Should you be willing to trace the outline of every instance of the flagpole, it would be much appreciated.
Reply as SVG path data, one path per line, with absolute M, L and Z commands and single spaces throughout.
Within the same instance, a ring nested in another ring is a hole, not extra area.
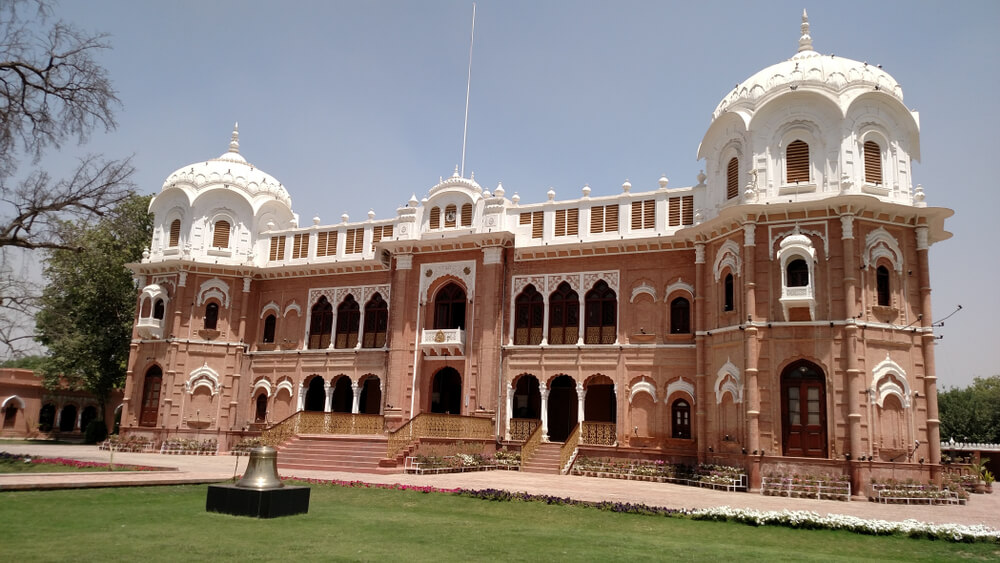
M 472 25 L 470 37 L 470 46 L 467 87 L 464 124 L 460 175 L 464 178 L 464 169 L 468 123 L 468 117 L 471 82 L 471 70 L 474 39 L 476 4 L 473 2 L 473 12 Z

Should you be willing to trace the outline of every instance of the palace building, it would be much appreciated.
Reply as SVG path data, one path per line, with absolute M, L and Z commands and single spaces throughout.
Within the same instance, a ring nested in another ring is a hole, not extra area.
M 517 447 L 531 441 L 612 455 L 716 462 L 747 467 L 753 484 L 768 467 L 783 466 L 849 471 L 857 481 L 891 468 L 899 475 L 933 478 L 940 460 L 928 248 L 951 235 L 943 227 L 952 210 L 928 206 L 921 185 L 914 186 L 912 164 L 920 158 L 919 118 L 906 106 L 897 80 L 876 66 L 814 51 L 805 15 L 797 52 L 742 82 L 719 103 L 697 152 L 705 167 L 697 185 L 674 188 L 664 178 L 644 189 L 625 182 L 617 195 L 592 197 L 587 186 L 576 199 L 524 202 L 500 185 L 489 189 L 455 173 L 396 211 L 396 217 L 326 224 L 298 219 L 284 185 L 243 158 L 236 130 L 225 154 L 172 172 L 150 205 L 156 224 L 149 250 L 133 269 L 140 291 L 121 421 L 122 432 L 161 440 L 176 436 L 217 438 L 222 447 L 258 430 L 281 427 L 285 438 L 305 434 L 364 434 L 388 444 L 382 467 L 392 467 L 394 454 L 423 437 L 475 438 Z

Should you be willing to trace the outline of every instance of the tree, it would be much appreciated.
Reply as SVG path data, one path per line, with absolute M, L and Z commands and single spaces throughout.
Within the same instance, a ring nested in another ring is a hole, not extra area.
M 8 249 L 72 249 L 72 243 L 64 239 L 60 223 L 67 220 L 90 220 L 103 215 L 133 193 L 131 178 L 134 170 L 129 159 L 111 160 L 95 155 L 81 157 L 66 178 L 55 179 L 42 167 L 21 173 L 19 163 L 25 157 L 36 167 L 48 149 L 58 150 L 70 139 L 83 144 L 96 127 L 111 132 L 116 126 L 113 112 L 120 104 L 105 68 L 97 62 L 96 55 L 109 47 L 104 34 L 87 33 L 68 23 L 51 20 L 52 8 L 47 0 L 3 0 L 0 4 L 0 256 L 0 351 L 16 352 L 16 341 L 30 339 L 32 335 L 16 329 L 19 322 L 32 316 L 38 295 L 32 284 L 10 271 Z
M 951 388 L 939 393 L 938 399 L 939 415 L 941 422 L 941 438 L 946 441 L 952 438 L 957 442 L 973 442 L 1000 443 L 1000 374 L 987 378 L 976 377 L 971 385 L 965 388 Z
M 42 294 L 36 325 L 39 341 L 48 348 L 48 355 L 41 368 L 44 385 L 57 388 L 61 383 L 90 392 L 97 398 L 103 414 L 105 401 L 112 390 L 124 384 L 137 296 L 137 289 L 125 264 L 138 261 L 152 236 L 152 216 L 147 211 L 152 196 L 133 195 L 120 203 L 93 227 L 82 221 L 64 224 L 61 236 L 72 244 L 73 249 L 57 249 L 50 251 L 44 268 L 48 284 Z

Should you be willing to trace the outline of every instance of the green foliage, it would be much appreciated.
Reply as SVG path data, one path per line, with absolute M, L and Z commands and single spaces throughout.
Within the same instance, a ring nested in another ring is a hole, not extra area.
M 94 420 L 89 422 L 84 433 L 84 440 L 86 444 L 95 444 L 103 441 L 107 438 L 108 432 L 106 422 L 103 420 Z
M 48 355 L 40 369 L 47 388 L 59 387 L 62 381 L 71 388 L 86 390 L 97 397 L 103 410 L 105 399 L 114 388 L 121 387 L 124 383 L 137 295 L 133 279 L 125 264 L 140 260 L 144 248 L 152 238 L 152 217 L 147 211 L 151 196 L 133 195 L 117 206 L 94 226 L 81 222 L 63 224 L 65 240 L 71 240 L 80 251 L 58 249 L 50 252 L 44 271 L 48 282 L 41 299 L 41 308 L 36 318 L 38 340 L 48 348 Z
M 19 358 L 9 359 L 0 363 L 0 368 L 10 368 L 19 369 L 40 370 L 45 360 L 45 356 L 30 355 L 32 356 L 24 356 Z
M 938 399 L 941 424 L 940 434 L 943 441 L 947 441 L 952 438 L 957 442 L 975 442 L 1000 443 L 1000 374 L 987 378 L 976 377 L 971 385 L 965 388 L 951 388 L 939 393 Z

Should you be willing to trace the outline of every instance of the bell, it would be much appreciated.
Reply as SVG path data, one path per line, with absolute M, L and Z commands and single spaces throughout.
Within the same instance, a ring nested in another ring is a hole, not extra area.
M 277 450 L 269 446 L 262 446 L 251 449 L 250 456 L 244 475 L 236 485 L 237 487 L 260 490 L 280 488 L 284 486 L 277 473 Z

